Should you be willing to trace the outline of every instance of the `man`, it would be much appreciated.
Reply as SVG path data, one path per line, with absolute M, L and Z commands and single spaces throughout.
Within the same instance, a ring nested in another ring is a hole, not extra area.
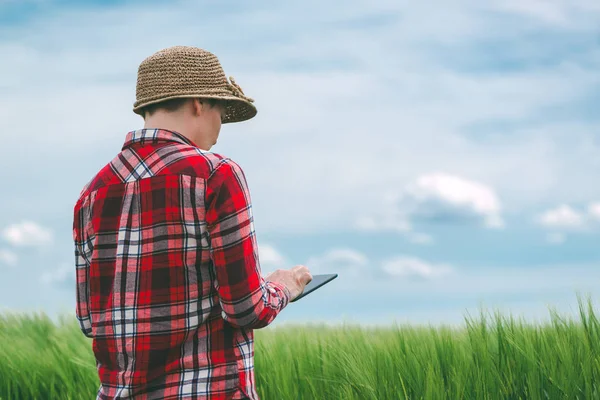
M 158 51 L 139 65 L 134 112 L 145 118 L 144 128 L 127 133 L 121 152 L 85 185 L 74 208 L 73 234 L 75 245 L 77 292 L 76 313 L 82 332 L 92 340 L 100 382 L 96 399 L 259 399 L 255 389 L 253 330 L 268 326 L 287 304 L 301 293 L 312 277 L 305 265 L 276 271 L 263 279 L 261 273 L 250 196 L 243 170 L 231 159 L 209 151 L 217 141 L 222 123 L 240 122 L 254 117 L 257 112 L 252 99 L 246 96 L 232 78 L 228 81 L 217 58 L 211 53 L 195 47 L 177 46 Z

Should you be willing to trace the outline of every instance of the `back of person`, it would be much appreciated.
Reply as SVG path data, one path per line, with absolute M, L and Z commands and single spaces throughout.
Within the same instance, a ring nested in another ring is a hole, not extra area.
M 100 381 L 97 399 L 258 399 L 254 381 L 254 330 L 268 326 L 312 278 L 306 267 L 298 266 L 290 270 L 279 270 L 263 279 L 261 272 L 249 190 L 243 170 L 231 159 L 209 151 L 218 136 L 221 122 L 236 122 L 253 117 L 256 112 L 237 84 L 227 93 L 207 98 L 204 87 L 188 88 L 175 113 L 156 111 L 165 102 L 144 99 L 145 88 L 152 65 L 181 63 L 182 58 L 196 57 L 196 63 L 188 68 L 185 76 L 193 78 L 208 71 L 192 71 L 203 67 L 202 59 L 217 58 L 202 49 L 176 46 L 157 53 L 140 64 L 135 112 L 145 117 L 146 127 L 126 133 L 122 150 L 85 185 L 75 205 L 73 229 L 77 278 L 77 316 L 82 332 L 91 339 Z M 174 93 L 162 93 L 173 101 Z M 167 83 L 161 87 L 174 88 Z

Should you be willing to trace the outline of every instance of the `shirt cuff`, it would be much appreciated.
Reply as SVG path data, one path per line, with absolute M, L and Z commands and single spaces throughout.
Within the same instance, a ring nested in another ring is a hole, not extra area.
M 282 308 L 284 308 L 289 302 L 291 298 L 291 293 L 288 288 L 284 285 L 283 284 L 271 281 L 267 281 L 268 285 L 280 291 L 282 294 L 283 303 Z

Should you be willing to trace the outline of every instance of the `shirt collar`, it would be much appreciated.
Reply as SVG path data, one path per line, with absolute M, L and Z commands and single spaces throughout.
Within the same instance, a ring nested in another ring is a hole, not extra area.
M 136 143 L 144 144 L 145 143 L 170 142 L 175 142 L 192 146 L 197 147 L 192 141 L 180 133 L 171 130 L 152 128 L 144 128 L 136 130 L 127 133 L 122 150 Z

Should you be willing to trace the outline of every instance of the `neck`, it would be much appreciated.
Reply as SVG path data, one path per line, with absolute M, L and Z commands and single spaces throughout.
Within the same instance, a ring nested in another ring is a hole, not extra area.
M 145 119 L 144 125 L 144 129 L 163 129 L 168 130 L 175 131 L 186 136 L 187 137 L 185 125 L 176 119 L 170 118 L 166 118 L 159 116 L 153 116 Z
M 182 123 L 180 119 L 169 118 L 165 118 L 157 115 L 149 118 L 145 119 L 144 125 L 144 129 L 162 129 L 176 132 L 184 136 L 193 142 L 195 142 L 193 138 L 188 134 L 189 131 L 186 127 L 184 123 Z
M 184 136 L 201 149 L 208 151 L 210 150 L 211 146 L 207 145 L 204 141 L 194 137 L 189 132 L 191 131 L 183 121 L 185 118 L 174 118 L 170 116 L 167 117 L 160 115 L 154 115 L 145 119 L 144 125 L 144 129 L 162 129 L 176 132 Z

